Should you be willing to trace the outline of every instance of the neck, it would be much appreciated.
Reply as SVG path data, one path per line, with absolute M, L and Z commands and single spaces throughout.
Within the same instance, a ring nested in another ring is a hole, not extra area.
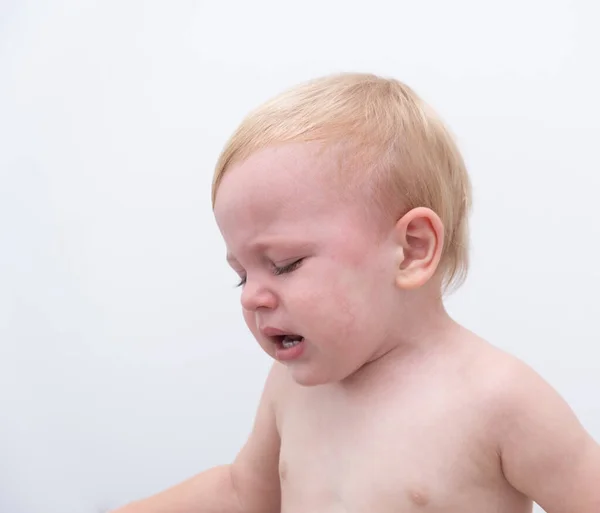
M 433 352 L 436 348 L 444 346 L 451 342 L 462 328 L 450 317 L 439 294 L 432 294 L 425 290 L 412 291 L 406 302 L 406 306 L 402 308 L 402 314 L 398 323 L 397 329 L 382 346 L 378 347 L 369 360 L 353 374 L 344 380 L 349 384 L 363 381 L 364 377 L 376 372 L 390 363 L 396 368 L 404 362 L 410 362 L 417 355 Z

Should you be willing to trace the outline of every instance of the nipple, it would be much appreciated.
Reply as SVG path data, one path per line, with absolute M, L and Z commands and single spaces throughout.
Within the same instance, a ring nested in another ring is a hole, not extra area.
M 427 495 L 423 490 L 417 489 L 410 489 L 409 494 L 410 499 L 416 506 L 425 506 L 429 503 L 429 499 Z

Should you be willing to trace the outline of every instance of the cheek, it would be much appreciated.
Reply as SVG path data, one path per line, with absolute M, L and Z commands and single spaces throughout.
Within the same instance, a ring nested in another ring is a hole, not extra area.
M 304 294 L 298 297 L 298 302 L 302 304 L 307 319 L 319 335 L 328 340 L 339 342 L 339 345 L 344 345 L 348 340 L 360 337 L 369 329 L 372 317 L 372 293 L 367 289 L 368 281 L 353 269 L 337 269 L 316 278 L 314 287 L 307 287 Z
M 346 341 L 379 340 L 388 328 L 389 318 L 389 312 L 393 298 L 393 278 L 379 262 L 363 262 L 360 268 L 348 267 L 341 270 L 325 289 L 328 296 L 323 298 L 323 306 L 327 305 L 327 312 L 323 307 L 321 315 L 328 315 L 334 320 L 335 328 Z M 341 339 L 340 344 L 345 342 Z

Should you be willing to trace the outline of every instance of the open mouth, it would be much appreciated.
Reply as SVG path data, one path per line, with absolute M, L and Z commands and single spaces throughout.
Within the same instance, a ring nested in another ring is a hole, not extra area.
M 296 346 L 301 343 L 304 339 L 304 337 L 297 335 L 282 335 L 274 337 L 277 344 L 284 349 L 289 349 Z
M 263 336 L 268 338 L 274 346 L 273 357 L 280 361 L 290 361 L 299 358 L 304 354 L 306 347 L 306 342 L 305 337 L 296 333 L 288 332 L 274 327 L 266 326 L 260 330 Z
M 276 335 L 271 337 L 275 345 L 275 353 L 274 355 L 277 360 L 284 362 L 294 360 L 301 357 L 305 349 L 305 341 L 304 337 L 296 334 L 284 334 L 280 335 Z

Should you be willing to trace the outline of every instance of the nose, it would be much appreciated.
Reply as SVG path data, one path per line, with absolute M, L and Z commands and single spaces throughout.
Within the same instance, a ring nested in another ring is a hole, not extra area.
M 247 279 L 241 294 L 241 304 L 244 309 L 250 311 L 255 311 L 261 309 L 274 309 L 277 305 L 277 298 L 275 294 L 267 288 L 257 282 L 254 282 Z

